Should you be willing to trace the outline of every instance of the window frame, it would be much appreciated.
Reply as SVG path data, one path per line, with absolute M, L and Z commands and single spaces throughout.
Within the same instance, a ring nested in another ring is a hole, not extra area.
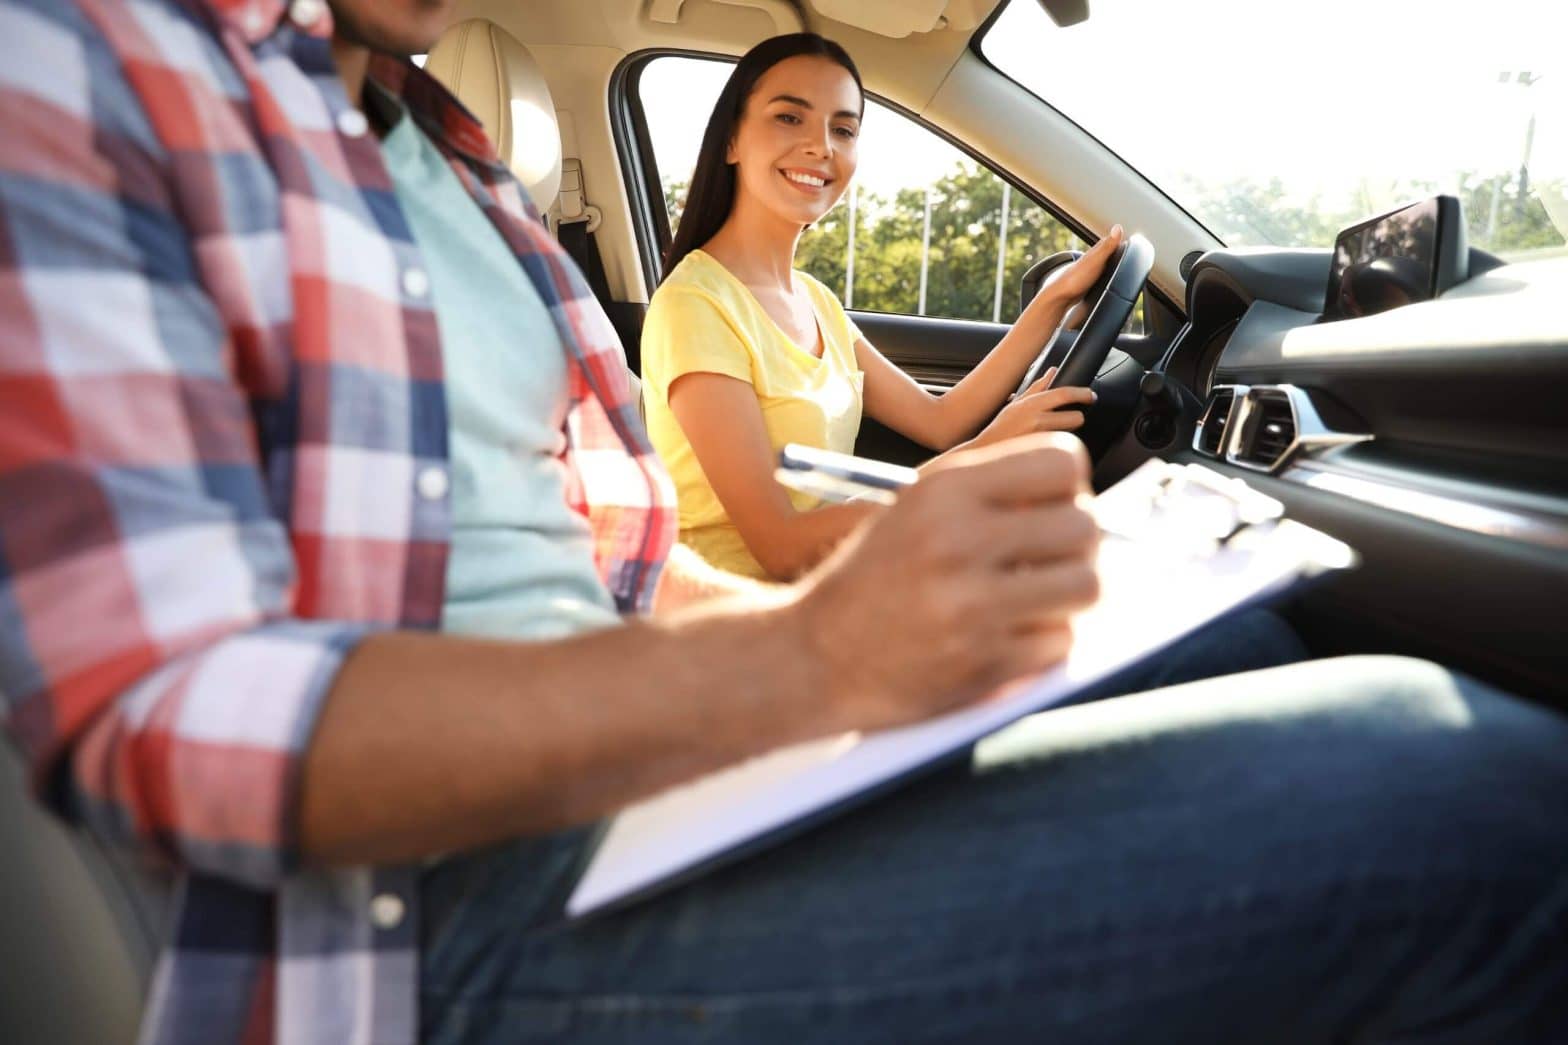
M 990 32 L 1016 0 L 1001 0 L 970 37 L 968 49 L 987 69 L 1022 90 L 1070 124 L 1086 137 L 1096 143 L 1177 210 L 1189 218 L 1222 249 L 1229 247 L 1204 222 L 1174 198 L 1139 168 L 1131 164 L 1127 159 L 1079 122 L 1055 106 L 1037 92 L 1002 69 L 984 53 L 983 44 Z
M 657 59 L 675 56 L 734 65 L 739 57 L 679 48 L 648 48 L 623 58 L 611 76 L 609 101 L 612 131 L 620 158 L 623 183 L 627 189 L 639 257 L 650 294 L 662 277 L 662 258 L 673 238 L 640 91 L 642 73 Z M 938 137 L 1046 212 L 1085 245 L 1092 245 L 1100 237 L 1091 237 L 1085 228 L 1012 174 L 949 133 L 893 101 L 866 90 L 867 101 L 873 101 Z M 944 319 L 910 313 L 876 313 L 918 319 Z

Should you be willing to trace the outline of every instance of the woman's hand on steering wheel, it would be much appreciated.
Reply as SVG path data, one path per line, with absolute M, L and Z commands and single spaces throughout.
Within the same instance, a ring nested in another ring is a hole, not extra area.
M 1060 305 L 1072 305 L 1078 303 L 1088 292 L 1102 274 L 1109 259 L 1126 235 L 1118 223 L 1103 237 L 1078 259 L 1054 271 L 1030 303 L 1031 308 L 1040 302 L 1054 302 Z M 1041 303 L 1040 308 L 1049 307 Z
M 1059 388 L 1049 387 L 1057 372 L 1057 368 L 1051 367 L 1021 395 L 1015 396 L 976 437 L 972 445 L 979 446 L 1034 432 L 1073 431 L 1084 423 L 1085 416 L 1082 410 L 1070 410 L 1062 408 L 1076 406 L 1087 407 L 1096 400 L 1095 392 L 1085 387 L 1066 386 Z

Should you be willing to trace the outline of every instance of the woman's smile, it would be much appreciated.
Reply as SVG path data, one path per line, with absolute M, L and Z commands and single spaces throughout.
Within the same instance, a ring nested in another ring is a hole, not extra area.
M 781 168 L 779 172 L 788 183 L 798 190 L 810 196 L 814 196 L 824 191 L 833 184 L 836 179 L 824 174 L 798 168 Z

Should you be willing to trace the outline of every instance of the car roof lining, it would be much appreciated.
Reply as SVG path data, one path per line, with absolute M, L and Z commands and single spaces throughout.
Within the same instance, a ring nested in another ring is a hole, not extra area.
M 1116 221 L 1144 232 L 1163 247 L 1151 280 L 1171 302 L 1183 300 L 1177 261 L 1188 250 L 1217 246 L 1211 235 L 1142 180 L 1139 174 L 1019 85 L 997 75 L 971 48 L 971 40 L 1004 0 L 973 0 L 969 9 L 979 21 L 975 30 L 950 26 L 896 39 L 827 19 L 807 0 L 791 7 L 805 16 L 807 27 L 841 42 L 857 62 L 868 90 L 943 132 L 955 135 L 998 168 L 1056 206 L 1080 228 L 1103 231 Z M 628 55 L 665 51 L 736 57 L 778 30 L 773 9 L 717 0 L 681 0 L 678 20 L 672 25 L 648 17 L 658 0 L 459 0 L 457 18 L 489 18 L 529 46 L 549 83 L 562 129 L 564 155 L 581 157 L 583 178 L 589 197 L 604 213 L 600 239 L 609 282 L 617 300 L 646 301 L 651 290 L 632 247 L 636 242 L 629 195 L 621 180 L 619 148 L 613 139 L 608 85 Z
M 491 19 L 527 45 L 610 46 L 628 54 L 654 47 L 739 56 L 763 38 L 801 26 L 842 43 L 860 67 L 869 89 L 917 113 L 922 111 L 968 48 L 972 35 L 1004 0 L 677 0 L 463 0 L 458 17 Z M 799 24 L 790 24 L 780 8 L 797 13 Z M 654 18 L 678 9 L 674 23 Z M 856 24 L 823 14 L 824 9 L 863 24 Z M 928 13 L 933 6 L 941 8 L 934 23 Z M 927 31 L 913 31 L 922 22 L 934 26 Z

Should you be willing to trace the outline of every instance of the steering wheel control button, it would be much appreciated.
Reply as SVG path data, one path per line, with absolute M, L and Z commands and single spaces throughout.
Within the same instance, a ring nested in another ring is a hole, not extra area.
M 416 488 L 419 496 L 428 501 L 439 501 L 447 495 L 450 487 L 450 481 L 446 470 L 442 467 L 432 465 L 421 470 L 416 477 Z
M 403 921 L 406 914 L 406 905 L 402 898 L 393 893 L 380 893 L 373 897 L 370 903 L 370 919 L 375 928 L 385 931 L 397 928 Z

